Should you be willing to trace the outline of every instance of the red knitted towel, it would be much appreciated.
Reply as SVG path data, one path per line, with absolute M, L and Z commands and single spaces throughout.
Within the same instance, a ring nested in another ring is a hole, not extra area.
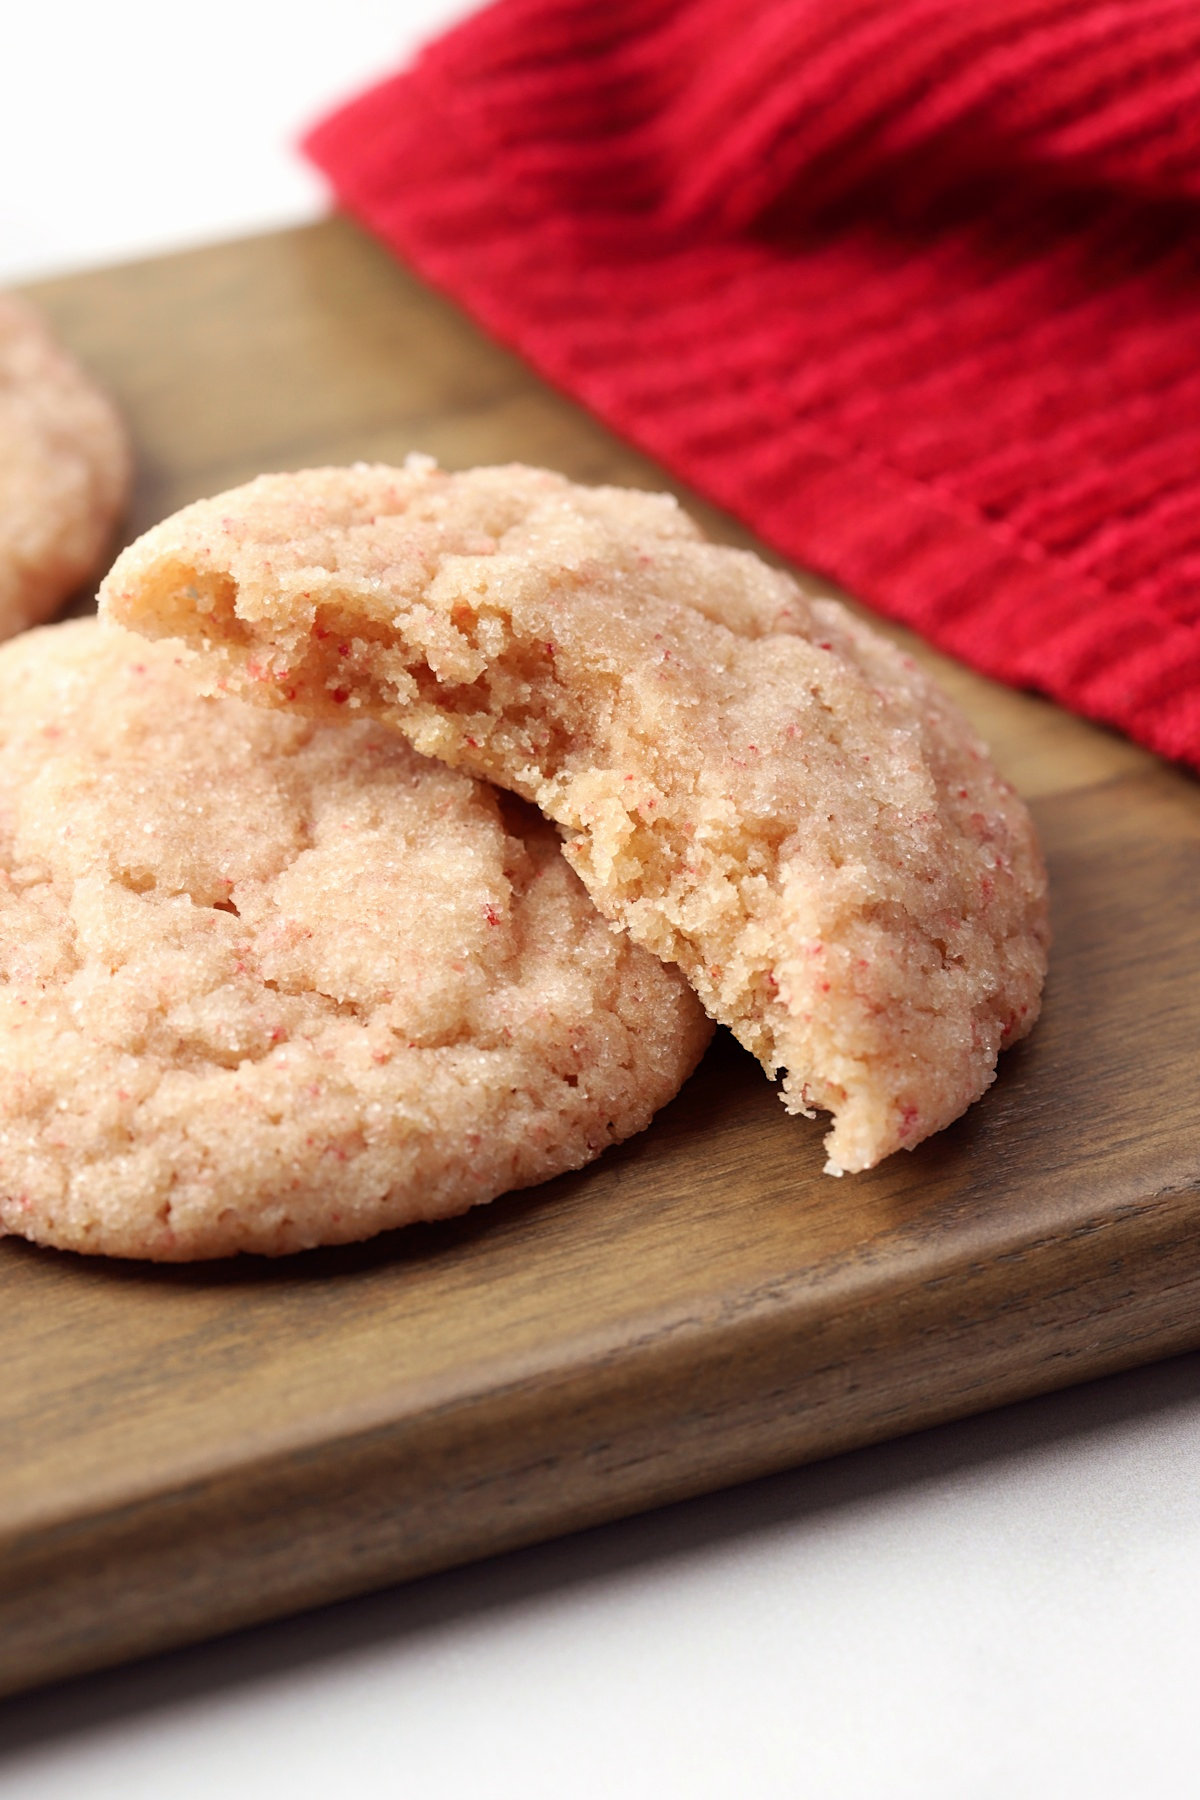
M 415 65 L 322 123 L 306 143 L 347 207 L 545 375 L 783 551 L 994 676 L 1035 688 L 1200 769 L 1200 8 L 1196 0 L 608 0 L 502 0 L 434 44 Z

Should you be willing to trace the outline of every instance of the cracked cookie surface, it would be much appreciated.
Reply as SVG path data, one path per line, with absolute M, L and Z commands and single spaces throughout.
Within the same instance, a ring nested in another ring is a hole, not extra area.
M 400 737 L 368 722 L 334 726 L 199 695 L 173 650 L 88 619 L 33 631 L 0 648 L 0 1226 L 36 1241 L 84 1251 L 175 1260 L 352 1241 L 417 1218 L 443 1217 L 576 1166 L 645 1125 L 697 1062 L 712 1028 L 682 977 L 610 930 L 563 859 L 556 832 L 524 804 L 414 753 Z
M 16 296 L 0 294 L 0 639 L 48 617 L 85 580 L 95 574 L 128 493 L 130 460 L 124 429 L 110 401 L 55 342 L 38 315 Z
M 773 1072 L 784 1070 L 783 1099 L 792 1111 L 831 1111 L 828 1171 L 861 1170 L 953 1121 L 992 1081 L 999 1051 L 1031 1028 L 1039 1008 L 1048 941 L 1044 869 L 1028 814 L 962 716 L 915 664 L 835 601 L 806 594 L 791 577 L 747 553 L 709 544 L 669 496 L 579 487 L 547 471 L 516 467 L 445 473 L 423 457 L 399 469 L 363 466 L 266 477 L 176 514 L 123 553 L 101 590 L 102 610 L 149 635 L 181 636 L 203 653 L 213 687 L 319 717 L 373 716 L 402 731 L 422 751 L 517 791 L 566 829 L 566 852 L 600 909 L 665 961 L 679 964 L 709 1009 Z

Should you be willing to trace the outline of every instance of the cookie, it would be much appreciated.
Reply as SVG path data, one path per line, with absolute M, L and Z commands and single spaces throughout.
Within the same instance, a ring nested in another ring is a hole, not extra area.
M 992 1081 L 999 1050 L 1029 1030 L 1038 1012 L 1047 951 L 1045 875 L 1029 817 L 964 719 L 912 662 L 833 600 L 813 596 L 751 554 L 709 544 L 669 496 L 577 487 L 546 471 L 504 467 L 450 475 L 415 457 L 402 469 L 361 467 L 268 477 L 182 511 L 123 554 L 103 586 L 101 605 L 114 619 L 148 633 L 181 636 L 205 652 L 214 685 L 331 720 L 367 714 L 402 730 L 419 749 L 527 796 L 568 832 L 567 854 L 600 909 L 663 960 L 681 966 L 705 1004 L 782 1082 L 789 1110 L 832 1112 L 827 1170 L 860 1171 L 954 1120 Z
M 124 430 L 111 403 L 53 339 L 32 309 L 12 295 L 0 294 L 0 639 L 48 617 L 83 582 L 96 573 L 128 494 L 131 463 Z
M 684 980 L 606 925 L 562 857 L 556 833 L 528 806 L 415 753 L 401 737 L 367 721 L 330 727 L 235 702 L 201 699 L 171 650 L 87 619 L 30 632 L 0 649 L 0 1226 L 48 1245 L 158 1260 L 281 1252 L 362 1238 L 412 1220 L 443 1217 L 582 1164 L 647 1123 L 697 1062 L 712 1028 Z

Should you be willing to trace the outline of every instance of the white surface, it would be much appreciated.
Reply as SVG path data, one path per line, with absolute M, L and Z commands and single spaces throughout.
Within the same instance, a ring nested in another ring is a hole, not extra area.
M 1200 1792 L 1200 1745 L 1193 1667 L 1200 1642 L 1200 1360 L 1193 1357 L 238 1638 L 0 1706 L 0 1794 L 27 1800 L 153 1800 L 332 1795 L 662 1800 L 994 1800 L 1113 1800 Z M 192 9 L 113 0 L 109 4 L 10 8 L 2 36 L 0 281 L 79 267 L 314 216 L 322 191 L 288 147 L 304 125 L 466 6 L 463 0 L 342 0 L 323 8 L 214 0 Z

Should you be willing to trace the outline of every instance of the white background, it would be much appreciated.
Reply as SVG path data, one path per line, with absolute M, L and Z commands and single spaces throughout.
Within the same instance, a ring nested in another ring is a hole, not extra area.
M 474 8 L 471 0 L 204 0 L 190 6 L 159 0 L 8 0 L 0 11 L 0 281 L 10 282 L 232 236 L 317 216 L 325 204 L 322 182 L 291 148 L 299 134 L 323 112 L 408 59 L 419 43 Z
M 1200 1794 L 1200 1723 L 1195 1666 L 1200 1643 L 1200 1358 L 1187 1358 L 253 1633 L 0 1706 L 0 1794 L 31 1800 L 153 1800 L 332 1795 L 664 1800 L 834 1800 L 1100 1800 Z M 288 147 L 303 126 L 469 6 L 466 0 L 341 0 L 323 7 L 212 0 L 186 10 L 166 0 L 32 6 L 0 26 L 0 281 L 54 273 L 316 216 L 322 188 Z

